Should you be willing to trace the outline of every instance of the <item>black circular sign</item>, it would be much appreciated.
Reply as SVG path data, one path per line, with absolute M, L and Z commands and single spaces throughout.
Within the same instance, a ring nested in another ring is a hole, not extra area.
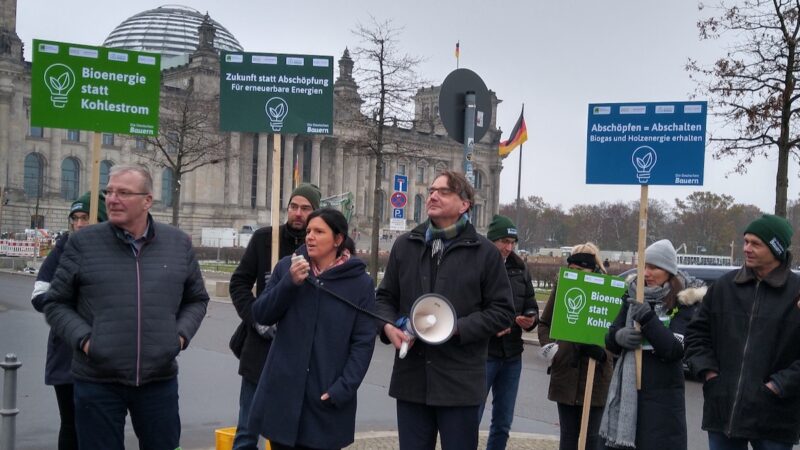
M 468 92 L 475 93 L 476 106 L 474 139 L 476 143 L 484 136 L 490 125 L 492 117 L 492 107 L 490 93 L 482 79 L 474 72 L 468 69 L 461 68 L 452 72 L 447 76 L 442 84 L 439 99 L 439 114 L 445 128 L 450 137 L 460 143 L 464 144 L 464 125 L 465 97 Z

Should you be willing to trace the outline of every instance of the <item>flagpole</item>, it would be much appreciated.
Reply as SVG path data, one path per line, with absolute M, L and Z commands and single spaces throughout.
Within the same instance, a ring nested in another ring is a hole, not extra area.
M 515 224 L 518 230 L 521 230 L 521 194 L 520 196 L 521 188 L 522 157 L 523 143 L 520 143 L 519 154 L 518 175 L 516 205 L 516 220 Z M 523 103 L 521 117 L 524 116 L 524 105 Z

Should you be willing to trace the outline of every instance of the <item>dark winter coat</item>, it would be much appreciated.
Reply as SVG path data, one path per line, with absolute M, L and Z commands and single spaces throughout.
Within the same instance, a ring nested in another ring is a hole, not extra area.
M 693 374 L 702 380 L 706 371 L 713 370 L 720 375 L 704 383 L 703 429 L 723 433 L 731 438 L 764 439 L 796 444 L 800 435 L 800 311 L 798 304 L 800 289 L 800 277 L 791 271 L 791 257 L 759 282 L 752 270 L 745 267 L 727 274 L 717 280 L 709 290 L 696 317 L 689 325 L 686 340 L 686 359 Z M 780 395 L 776 395 L 764 385 L 770 380 L 779 387 Z
M 241 321 L 231 341 L 233 353 L 240 359 L 238 374 L 255 385 L 258 381 L 268 353 L 271 339 L 260 335 L 255 329 L 252 314 L 252 306 L 257 296 L 262 293 L 266 284 L 266 278 L 272 267 L 271 261 L 272 227 L 266 227 L 256 230 L 251 238 L 240 262 L 230 279 L 229 293 Z M 305 230 L 295 231 L 282 224 L 279 228 L 279 259 L 291 254 L 304 242 Z M 252 289 L 256 284 L 256 294 L 254 297 Z
M 636 432 L 637 450 L 662 449 L 678 450 L 687 448 L 687 439 L 684 378 L 682 359 L 684 355 L 683 341 L 687 325 L 695 313 L 706 291 L 706 286 L 685 288 L 678 295 L 678 306 L 668 313 L 671 318 L 668 329 L 654 313 L 641 326 L 643 337 L 652 345 L 653 350 L 642 350 L 641 389 L 638 394 L 638 402 Z M 612 353 L 619 354 L 624 350 L 616 343 L 615 335 L 618 330 L 624 327 L 629 307 L 629 295 L 627 292 L 623 298 L 623 307 L 609 329 L 606 339 L 606 346 Z M 637 283 L 635 277 L 627 281 L 629 285 Z
M 73 384 L 73 378 L 71 372 L 72 348 L 51 329 L 48 336 L 48 343 L 45 370 L 45 384 L 50 385 L 56 385 Z M 43 312 L 47 299 L 47 290 L 54 275 L 68 238 L 70 234 L 64 234 L 58 239 L 39 269 L 32 296 L 32 305 L 38 312 Z
M 515 317 L 530 311 L 534 311 L 537 321 L 539 313 L 531 278 L 526 264 L 518 255 L 512 252 L 506 259 L 505 264 L 506 271 L 512 288 Z M 512 319 L 509 333 L 500 337 L 492 336 L 489 343 L 488 358 L 497 359 L 506 359 L 519 356 L 523 351 L 522 328 Z M 536 325 L 534 321 L 534 326 L 524 331 L 532 331 Z
M 68 241 L 49 290 L 45 313 L 48 322 L 73 350 L 72 371 L 75 378 L 84 381 L 139 386 L 149 382 L 175 378 L 178 369 L 176 357 L 181 350 L 179 336 L 184 337 L 186 347 L 205 316 L 208 298 L 198 263 L 193 252 L 190 237 L 178 229 L 149 219 L 149 227 L 145 242 L 136 257 L 122 230 L 107 222 L 90 226 L 72 235 Z M 90 338 L 89 355 L 85 354 L 80 348 Z
M 378 310 L 381 316 L 393 321 L 408 315 L 415 300 L 422 295 L 431 292 L 442 295 L 452 303 L 457 315 L 457 334 L 441 345 L 429 345 L 417 339 L 404 359 L 395 356 L 389 395 L 399 400 L 435 406 L 477 406 L 486 399 L 486 362 L 489 338 L 509 326 L 514 316 L 511 288 L 501 256 L 496 247 L 485 238 L 477 234 L 471 223 L 446 247 L 435 279 L 433 275 L 431 248 L 425 242 L 426 222 L 409 232 L 397 238 L 390 254 L 384 277 L 377 293 Z M 382 340 L 387 341 L 382 332 Z
M 286 256 L 277 264 L 265 290 L 253 305 L 253 316 L 261 325 L 277 324 L 277 333 L 273 342 L 253 400 L 250 427 L 269 439 L 285 445 L 318 448 L 343 448 L 354 441 L 357 390 L 366 374 L 374 348 L 375 336 L 374 320 L 308 282 L 296 286 L 288 272 L 292 259 Z M 374 286 L 361 259 L 351 257 L 347 262 L 325 271 L 316 279 L 321 285 L 367 310 L 374 310 Z M 331 399 L 323 402 L 320 397 L 327 392 Z M 303 245 L 297 252 L 308 257 Z
M 548 399 L 552 401 L 571 406 L 582 405 L 586 383 L 587 368 L 589 363 L 589 356 L 583 355 L 579 352 L 579 346 L 573 343 L 559 340 L 555 341 L 549 337 L 555 302 L 556 286 L 554 286 L 541 316 L 538 331 L 539 342 L 541 346 L 557 342 L 558 350 L 553 357 L 549 370 L 550 376 Z M 604 407 L 613 370 L 613 360 L 608 354 L 604 362 L 596 362 L 596 367 L 592 392 L 591 407 Z

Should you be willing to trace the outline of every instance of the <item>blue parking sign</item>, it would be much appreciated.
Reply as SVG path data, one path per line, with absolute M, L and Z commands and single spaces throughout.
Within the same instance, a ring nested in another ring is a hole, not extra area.
M 689 102 L 620 103 L 590 104 L 588 112 L 586 184 L 703 185 L 707 102 Z
M 393 214 L 392 218 L 397 219 L 404 219 L 404 208 L 394 208 L 393 210 Z

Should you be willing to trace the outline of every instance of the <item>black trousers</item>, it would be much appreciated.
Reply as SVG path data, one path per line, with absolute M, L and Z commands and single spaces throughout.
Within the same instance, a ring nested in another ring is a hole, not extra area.
M 324 450 L 322 449 L 315 449 L 310 447 L 298 446 L 294 446 L 294 447 L 281 444 L 273 442 L 270 442 L 270 446 L 272 450 Z M 324 449 L 327 450 L 335 450 L 333 449 Z
M 78 446 L 75 419 L 75 412 L 73 396 L 74 395 L 73 384 L 63 384 L 61 385 L 54 385 L 60 417 L 60 426 L 58 438 L 58 450 L 77 450 Z
M 477 450 L 479 421 L 478 416 L 479 405 L 453 407 L 433 406 L 397 400 L 397 415 L 400 450 L 435 450 L 437 432 L 440 437 L 442 450 Z
M 560 426 L 560 441 L 559 450 L 577 450 L 579 437 L 582 409 L 583 405 L 569 405 L 557 403 Z M 603 407 L 590 407 L 587 435 L 586 450 L 601 450 L 605 448 L 604 444 L 599 436 L 599 432 L 603 411 Z

